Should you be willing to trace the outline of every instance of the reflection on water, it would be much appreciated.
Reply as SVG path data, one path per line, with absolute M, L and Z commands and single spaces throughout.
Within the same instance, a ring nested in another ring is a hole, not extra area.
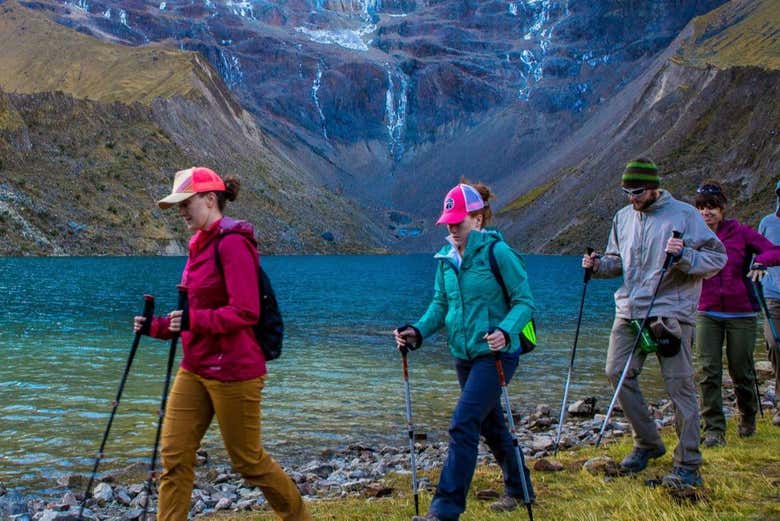
M 90 471 L 132 342 L 131 320 L 142 309 L 144 292 L 155 295 L 158 314 L 172 309 L 183 258 L 0 258 L 0 292 L 5 300 L 0 320 L 0 482 L 29 485 L 65 473 Z M 263 443 L 284 462 L 292 464 L 319 454 L 322 449 L 351 443 L 404 443 L 405 423 L 400 361 L 390 336 L 392 328 L 421 316 L 431 295 L 435 263 L 430 255 L 409 256 L 346 256 L 270 257 L 263 260 L 278 293 L 287 328 L 283 357 L 271 363 L 263 398 Z M 539 348 L 523 359 L 509 390 L 520 411 L 544 402 L 557 409 L 568 364 L 582 285 L 582 274 L 577 257 L 531 256 L 526 258 L 538 309 Z M 102 470 L 149 458 L 165 368 L 168 344 L 144 337 L 134 363 L 114 422 Z M 410 356 L 410 375 L 416 429 L 443 438 L 458 390 L 444 338 L 440 334 Z M 611 295 L 619 281 L 594 280 L 589 285 L 571 398 L 597 395 L 605 402 L 611 394 L 602 371 L 613 307 Z M 662 397 L 655 362 L 650 361 L 642 382 L 650 400 Z M 208 436 L 218 436 L 213 427 Z

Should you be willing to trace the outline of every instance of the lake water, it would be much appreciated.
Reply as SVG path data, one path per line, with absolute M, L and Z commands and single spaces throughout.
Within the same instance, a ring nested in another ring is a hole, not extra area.
M 144 292 L 155 295 L 158 315 L 169 311 L 176 303 L 176 287 L 185 258 L 123 258 L 0 258 L 0 420 L 0 481 L 27 489 L 46 488 L 61 474 L 90 472 L 132 342 L 131 319 L 142 310 Z M 265 447 L 284 464 L 296 464 L 318 455 L 323 449 L 343 447 L 351 442 L 406 444 L 406 430 L 400 358 L 392 340 L 392 328 L 420 317 L 431 298 L 435 264 L 431 255 L 404 256 L 301 256 L 265 257 L 263 262 L 273 281 L 287 325 L 283 357 L 269 364 L 269 374 L 263 397 L 263 435 Z M 524 356 L 510 388 L 513 403 L 523 410 L 545 402 L 558 411 L 570 355 L 582 285 L 579 257 L 527 256 L 526 261 L 536 302 L 539 345 L 534 353 Z M 145 336 L 134 362 L 110 435 L 101 471 L 148 459 L 153 442 L 169 344 Z M 424 348 L 409 355 L 415 429 L 437 439 L 444 438 L 458 388 L 443 334 L 426 341 Z M 602 369 L 613 312 L 612 294 L 620 280 L 593 280 L 589 285 L 570 398 L 597 396 L 603 409 L 612 395 Z M 649 361 L 642 382 L 649 401 L 663 397 L 656 361 Z M 208 435 L 210 441 L 219 441 L 214 426 Z

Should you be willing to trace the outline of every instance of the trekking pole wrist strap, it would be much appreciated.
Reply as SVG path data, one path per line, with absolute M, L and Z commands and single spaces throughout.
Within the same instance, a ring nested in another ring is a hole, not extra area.
M 417 328 L 412 325 L 407 323 L 397 328 L 399 333 L 405 330 L 410 329 L 415 333 L 414 343 L 407 344 L 407 348 L 410 350 L 415 350 L 421 347 L 422 343 L 422 336 L 418 328 Z

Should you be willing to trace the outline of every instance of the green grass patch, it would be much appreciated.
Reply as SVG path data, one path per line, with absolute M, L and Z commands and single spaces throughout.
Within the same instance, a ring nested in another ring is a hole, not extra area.
M 780 4 L 775 0 L 758 0 L 747 2 L 728 2 L 719 8 L 694 19 L 694 36 L 691 45 L 687 45 L 673 61 L 686 62 L 699 66 L 710 64 L 722 69 L 737 66 L 753 66 L 776 70 L 780 68 L 780 36 L 777 31 L 780 21 Z
M 648 469 L 634 477 L 607 478 L 592 475 L 582 469 L 570 470 L 575 462 L 598 456 L 609 456 L 618 461 L 631 449 L 632 441 L 628 436 L 599 449 L 588 447 L 560 453 L 558 458 L 568 469 L 560 472 L 532 472 L 538 502 L 534 507 L 534 519 L 561 521 L 633 521 L 644 519 L 655 521 L 780 520 L 780 428 L 772 426 L 770 416 L 759 420 L 757 435 L 746 440 L 737 438 L 735 424 L 729 424 L 727 447 L 703 449 L 704 464 L 702 470 L 705 482 L 698 501 L 677 499 L 664 489 L 645 487 L 644 480 L 666 474 L 672 467 L 672 451 L 678 440 L 670 427 L 663 432 L 668 451 L 665 456 L 652 462 Z M 316 520 L 388 521 L 409 521 L 414 511 L 409 476 L 390 475 L 385 482 L 395 490 L 393 496 L 379 499 L 349 498 L 307 502 L 313 516 Z M 461 517 L 461 521 L 498 521 L 528 519 L 525 511 L 497 514 L 489 511 L 489 503 L 476 499 L 475 492 L 484 489 L 502 490 L 501 471 L 495 464 L 478 468 L 470 491 L 466 513 Z M 238 512 L 211 514 L 203 519 L 226 521 L 272 520 L 278 518 L 270 512 Z M 425 513 L 432 497 L 432 491 L 421 491 L 421 513 Z M 436 483 L 438 474 L 422 473 Z
M 500 215 L 509 212 L 517 211 L 532 203 L 543 195 L 556 184 L 558 178 L 554 178 L 544 183 L 537 186 L 511 202 L 502 208 L 498 213 Z

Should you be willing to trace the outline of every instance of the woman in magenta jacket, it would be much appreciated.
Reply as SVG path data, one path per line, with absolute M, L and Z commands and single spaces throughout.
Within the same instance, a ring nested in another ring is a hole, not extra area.
M 753 262 L 767 266 L 780 265 L 780 246 L 776 246 L 750 227 L 723 216 L 728 202 L 721 184 L 716 180 L 707 180 L 698 188 L 694 203 L 707 224 L 717 235 L 727 250 L 728 262 L 720 272 L 703 282 L 696 327 L 696 341 L 701 369 L 700 387 L 702 398 L 702 416 L 704 424 L 704 447 L 724 446 L 726 425 L 722 400 L 722 361 L 724 338 L 729 373 L 733 381 L 740 417 L 738 432 L 739 437 L 749 437 L 755 433 L 755 417 L 758 409 L 753 352 L 755 343 L 757 312 L 760 308 L 753 291 L 751 279 L 756 281 L 764 272 L 750 269 Z
M 222 216 L 227 201 L 234 201 L 241 185 L 237 179 L 229 178 L 225 182 L 213 171 L 202 166 L 176 172 L 172 193 L 158 202 L 161 209 L 176 206 L 188 229 L 194 233 L 189 242 L 189 254 L 180 283 L 187 288 L 187 311 L 177 310 L 164 317 L 155 317 L 150 328 L 150 336 L 165 339 L 180 332 L 184 356 L 168 399 L 163 426 L 161 453 L 163 468 L 159 483 L 158 521 L 184 521 L 188 518 L 197 450 L 204 434 L 215 416 L 234 469 L 242 475 L 248 484 L 260 487 L 269 503 L 281 518 L 288 521 L 307 521 L 311 518 L 293 481 L 261 446 L 260 405 L 266 370 L 265 359 L 252 328 L 261 313 L 258 290 L 258 257 L 252 224 Z M 135 317 L 135 330 L 140 330 L 144 317 Z M 215 261 L 218 247 L 221 269 Z

